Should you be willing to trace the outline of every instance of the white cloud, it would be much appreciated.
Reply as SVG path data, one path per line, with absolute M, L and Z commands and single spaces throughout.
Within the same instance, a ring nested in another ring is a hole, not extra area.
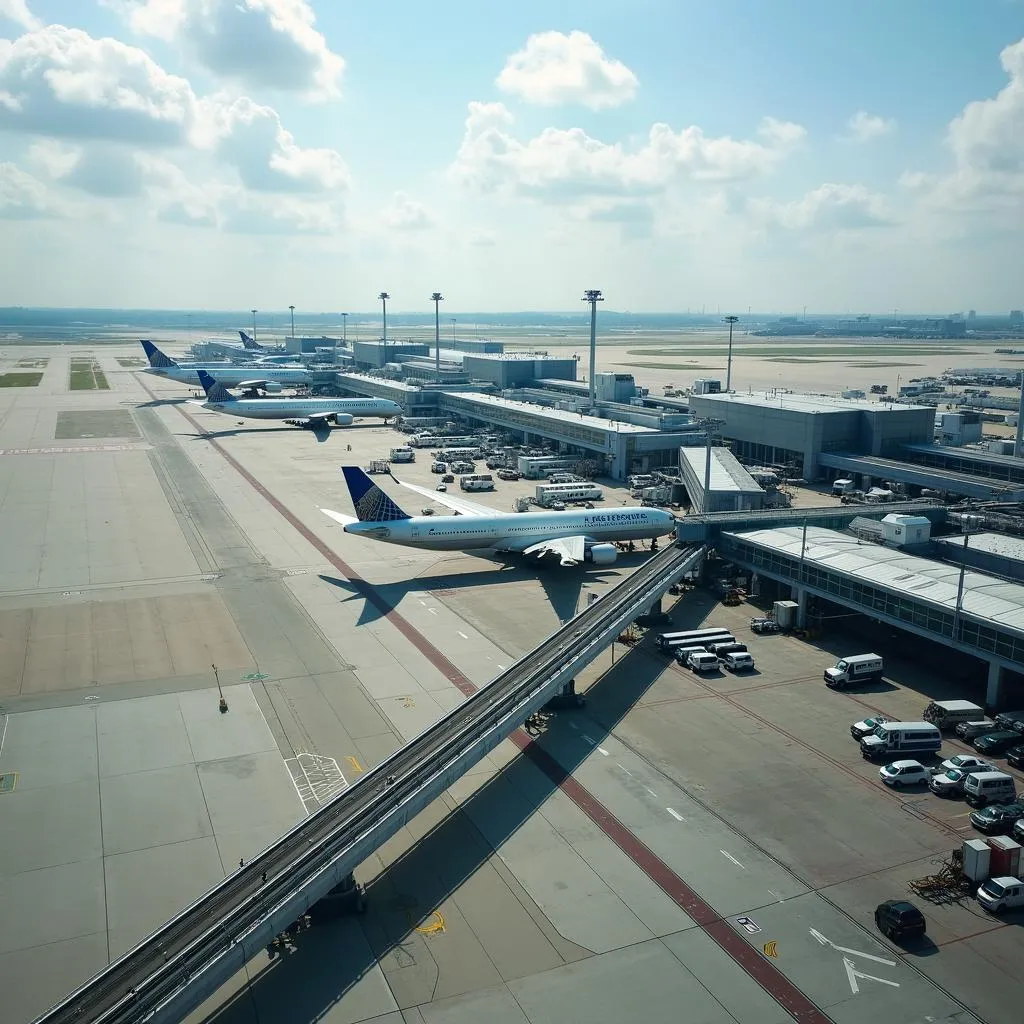
M 865 111 L 861 110 L 852 115 L 846 124 L 849 139 L 856 142 L 867 142 L 894 132 L 896 128 L 895 120 L 869 114 Z
M 0 0 L 0 19 L 11 21 L 28 31 L 36 30 L 42 26 L 42 22 L 32 14 L 27 5 L 26 0 Z
M 301 93 L 308 99 L 321 100 L 337 97 L 345 63 L 342 57 L 330 50 L 323 35 L 315 27 L 315 15 L 307 0 L 102 0 L 107 5 L 123 12 L 134 32 L 181 43 L 212 73 L 254 87 Z
M 51 179 L 60 179 L 69 173 L 73 168 L 79 157 L 79 149 L 51 139 L 42 139 L 32 144 L 28 151 L 29 160 L 38 167 Z
M 423 204 L 412 200 L 404 191 L 397 191 L 391 202 L 384 210 L 382 215 L 384 223 L 390 228 L 400 230 L 422 230 L 434 226 L 436 219 Z
M 194 120 L 196 99 L 188 81 L 168 73 L 142 51 L 110 38 L 96 39 L 81 30 L 52 25 L 10 41 L 0 39 L 0 128 L 58 137 L 104 139 L 146 145 L 173 145 L 185 142 Z
M 763 199 L 751 200 L 748 209 L 755 221 L 769 227 L 779 227 L 793 231 L 830 233 L 885 225 L 893 222 L 882 197 L 859 184 L 853 185 L 826 183 L 804 195 L 801 199 L 789 202 L 777 202 Z
M 249 193 L 237 192 L 226 198 L 220 223 L 222 231 L 244 234 L 273 235 L 330 235 L 339 233 L 344 225 L 343 217 L 337 207 L 329 202 L 315 201 L 297 197 L 261 196 Z
M 576 102 L 593 110 L 618 106 L 634 98 L 639 84 L 636 75 L 621 61 L 609 59 L 599 45 L 585 32 L 573 31 L 567 35 L 556 30 L 531 35 L 524 48 L 510 56 L 496 81 L 499 89 L 532 103 L 549 106 Z
M 218 136 L 217 153 L 236 168 L 243 183 L 252 190 L 272 192 L 327 192 L 345 190 L 349 183 L 349 172 L 340 155 L 334 150 L 323 148 L 302 148 L 296 144 L 292 135 L 284 129 L 274 108 L 259 105 L 247 98 L 240 98 L 227 107 L 214 108 L 214 131 Z
M 548 201 L 562 201 L 586 196 L 644 194 L 662 191 L 676 180 L 727 181 L 752 177 L 772 169 L 805 133 L 801 126 L 766 118 L 759 129 L 767 142 L 707 137 L 697 125 L 676 133 L 666 124 L 653 124 L 643 145 L 632 150 L 591 138 L 581 129 L 548 128 L 526 143 L 518 140 L 509 131 L 514 119 L 502 103 L 470 102 L 463 141 L 449 172 L 455 179 L 481 191 L 510 191 Z
M 55 197 L 47 186 L 36 178 L 10 162 L 2 162 L 0 166 L 0 219 L 17 220 L 67 216 L 67 208 Z

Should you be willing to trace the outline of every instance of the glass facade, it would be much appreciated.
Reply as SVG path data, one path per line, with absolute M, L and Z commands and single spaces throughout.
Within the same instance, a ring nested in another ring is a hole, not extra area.
M 721 553 L 767 575 L 815 590 L 824 596 L 837 598 L 844 604 L 862 609 L 867 614 L 887 617 L 895 622 L 903 622 L 946 638 L 950 638 L 981 655 L 990 654 L 1024 666 L 1024 637 L 1000 629 L 996 624 L 984 625 L 961 615 L 954 638 L 954 612 L 917 601 L 906 594 L 891 591 L 808 562 L 801 567 L 799 559 L 784 553 L 754 545 L 723 535 L 717 544 Z

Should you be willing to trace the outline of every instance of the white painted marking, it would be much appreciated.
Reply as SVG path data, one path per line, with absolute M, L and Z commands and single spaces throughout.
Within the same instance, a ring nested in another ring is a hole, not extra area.
M 587 745 L 594 746 L 596 743 L 596 741 L 584 733 L 582 736 L 583 740 L 589 744 Z
M 426 602 L 421 599 L 418 599 L 418 600 L 421 605 L 421 606 L 426 607 Z
M 742 869 L 745 869 L 743 865 L 731 854 L 724 850 L 720 850 L 720 853 L 738 867 Z
M 9 723 L 9 715 L 5 714 L 4 721 L 3 731 L 0 735 L 0 756 L 2 753 L 8 725 Z
M 786 901 L 781 895 L 777 893 L 773 890 L 769 888 L 768 892 L 777 899 L 780 904 Z
M 499 664 L 498 663 L 498 669 L 504 671 L 506 667 L 506 666 Z
M 666 809 L 671 816 L 677 820 L 685 823 L 686 819 L 671 807 L 667 807 Z
M 617 765 L 623 772 L 632 777 L 632 773 L 620 763 L 616 762 Z
M 645 787 L 646 791 L 651 795 L 655 797 L 657 797 L 657 793 L 652 789 L 649 787 Z
M 843 961 L 852 993 L 859 994 L 859 986 L 856 979 L 871 980 L 893 987 L 900 987 L 899 983 L 865 974 L 856 970 L 853 962 L 844 956 Z
M 815 929 L 811 928 L 810 933 L 820 944 L 829 946 L 835 950 L 855 956 L 867 959 L 889 966 L 896 966 L 896 962 L 885 958 L 840 946 L 836 944 Z
M 604 748 L 598 745 L 597 750 L 604 756 L 609 756 L 609 752 Z

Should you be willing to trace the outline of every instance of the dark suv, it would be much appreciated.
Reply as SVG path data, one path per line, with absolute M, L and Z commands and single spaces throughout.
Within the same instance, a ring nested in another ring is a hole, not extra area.
M 876 926 L 880 932 L 896 942 L 905 938 L 916 938 L 924 936 L 926 929 L 925 917 L 911 902 L 900 900 L 887 900 L 877 906 L 874 915 Z
M 990 755 L 997 755 L 1002 753 L 1012 746 L 1020 742 L 1020 734 L 1014 731 L 1005 730 L 992 732 L 978 737 L 973 741 L 974 748 L 980 753 Z
M 1010 766 L 1018 768 L 1024 768 L 1024 742 L 1013 747 L 1006 751 L 1006 756 L 1007 762 Z

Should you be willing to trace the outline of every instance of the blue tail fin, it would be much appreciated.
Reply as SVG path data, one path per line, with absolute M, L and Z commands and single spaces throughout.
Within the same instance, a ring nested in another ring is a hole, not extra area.
M 227 402 L 231 402 L 236 400 L 235 396 L 228 391 L 225 386 L 217 381 L 212 377 L 203 369 L 199 369 L 197 372 L 208 401 Z
M 176 362 L 164 353 L 148 340 L 139 340 L 143 347 L 150 365 L 152 368 L 168 368 L 177 366 Z
M 411 519 L 409 515 L 404 512 L 358 467 L 344 466 L 342 470 L 353 504 L 358 519 L 363 522 L 381 522 Z
M 238 331 L 244 347 L 246 349 L 263 351 L 263 346 L 259 345 L 256 341 L 243 330 Z

